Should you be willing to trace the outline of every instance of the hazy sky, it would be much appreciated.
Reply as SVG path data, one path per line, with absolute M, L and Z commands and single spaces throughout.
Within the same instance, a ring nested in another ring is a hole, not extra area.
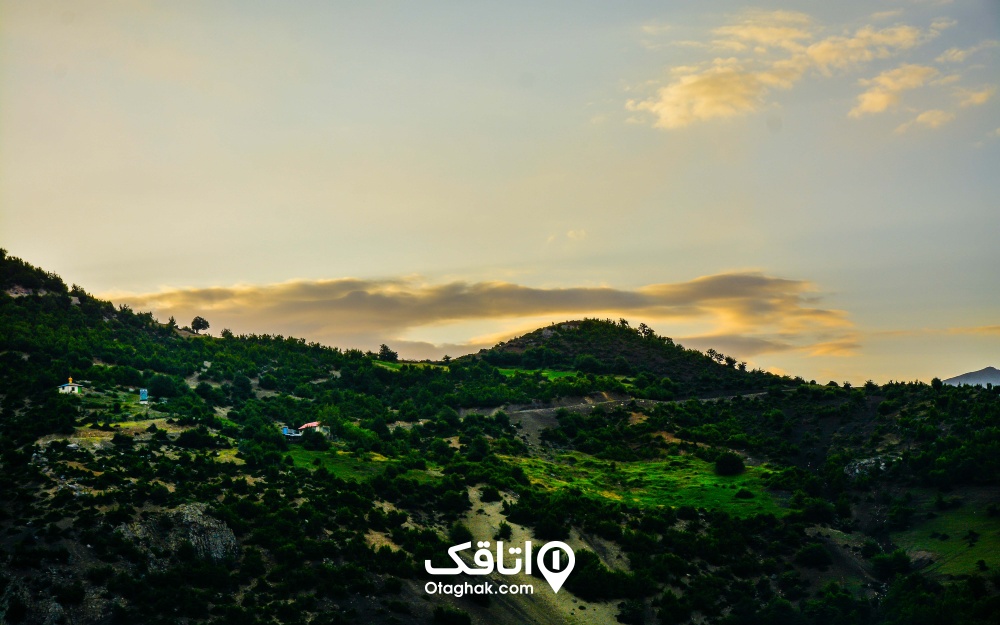
M 1000 4 L 993 1 L 738 2 L 210 2 L 64 2 L 0 0 L 0 246 L 95 293 L 185 323 L 199 313 L 218 331 L 290 334 L 344 347 L 376 348 L 383 340 L 410 357 L 457 355 L 542 324 L 585 316 L 626 317 L 699 349 L 713 347 L 754 365 L 810 378 L 854 381 L 946 377 L 1000 362 Z

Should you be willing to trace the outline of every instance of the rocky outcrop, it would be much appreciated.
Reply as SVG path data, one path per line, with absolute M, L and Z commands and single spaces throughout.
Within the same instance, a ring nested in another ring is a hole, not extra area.
M 205 514 L 206 505 L 202 504 L 187 504 L 157 516 L 119 526 L 116 531 L 150 556 L 151 564 L 156 564 L 189 545 L 198 558 L 218 563 L 233 561 L 239 557 L 239 545 L 233 532 L 225 523 Z

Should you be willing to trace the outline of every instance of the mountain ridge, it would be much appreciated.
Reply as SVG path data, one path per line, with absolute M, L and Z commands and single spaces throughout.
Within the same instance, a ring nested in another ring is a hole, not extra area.
M 974 386 L 979 385 L 993 384 L 995 386 L 1000 385 L 1000 370 L 992 366 L 988 366 L 980 370 L 970 372 L 942 380 L 943 383 L 955 386 L 966 384 Z

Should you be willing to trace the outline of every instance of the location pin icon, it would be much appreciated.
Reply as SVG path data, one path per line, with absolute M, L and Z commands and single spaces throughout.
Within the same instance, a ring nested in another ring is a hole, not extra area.
M 560 541 L 553 541 L 544 545 L 538 553 L 537 560 L 538 568 L 555 593 L 559 591 L 571 572 L 575 564 L 575 555 L 572 549 L 566 544 Z M 552 555 L 546 559 L 546 555 L 552 550 Z

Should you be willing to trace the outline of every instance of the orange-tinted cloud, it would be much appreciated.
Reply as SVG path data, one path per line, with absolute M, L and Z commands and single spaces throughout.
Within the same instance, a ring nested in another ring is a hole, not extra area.
M 965 49 L 954 47 L 947 50 L 937 57 L 936 61 L 940 63 L 961 63 L 967 60 L 971 56 L 982 50 L 994 47 L 1000 45 L 1000 41 L 992 40 L 986 40 L 976 45 Z
M 538 288 L 505 282 L 452 282 L 434 285 L 413 277 L 380 280 L 340 279 L 192 289 L 171 289 L 149 294 L 111 294 L 106 297 L 140 310 L 152 310 L 161 321 L 172 315 L 182 324 L 197 314 L 208 318 L 216 332 L 226 326 L 239 333 L 268 333 L 293 335 L 345 347 L 371 347 L 388 340 L 414 355 L 453 353 L 481 346 L 471 336 L 458 336 L 453 343 L 445 346 L 405 339 L 411 331 L 481 320 L 512 320 L 548 316 L 554 319 L 588 316 L 622 315 L 655 323 L 662 333 L 673 324 L 697 324 L 710 330 L 705 336 L 693 339 L 696 343 L 713 336 L 719 340 L 716 346 L 729 345 L 746 354 L 805 348 L 849 331 L 852 325 L 843 311 L 817 307 L 813 285 L 805 281 L 780 278 L 750 271 L 706 276 L 682 283 L 655 284 L 631 290 L 602 287 Z
M 822 36 L 823 27 L 806 14 L 790 11 L 747 11 L 731 23 L 711 30 L 711 39 L 698 46 L 722 55 L 713 60 L 672 68 L 670 81 L 648 98 L 628 100 L 625 107 L 630 111 L 649 114 L 655 127 L 674 129 L 709 120 L 731 118 L 757 111 L 770 104 L 772 91 L 790 89 L 810 72 L 820 77 L 858 69 L 875 60 L 891 58 L 937 37 L 941 29 L 950 27 L 953 22 L 938 20 L 925 30 L 908 24 L 881 28 L 868 25 L 839 34 Z M 852 117 L 885 110 L 897 104 L 900 91 L 922 85 L 938 73 L 934 68 L 905 65 L 861 83 L 869 87 L 851 113 Z M 679 42 L 688 47 L 693 42 Z
M 858 104 L 848 113 L 852 117 L 860 117 L 867 114 L 879 113 L 898 105 L 901 92 L 921 87 L 938 74 L 937 70 L 931 67 L 912 64 L 905 64 L 892 70 L 888 70 L 871 79 L 863 79 L 859 83 L 869 88 L 858 96 Z
M 971 106 L 977 106 L 987 103 L 996 93 L 998 88 L 994 85 L 985 85 L 977 89 L 966 89 L 962 88 L 956 89 L 955 93 L 956 97 L 960 99 L 959 105 L 964 108 Z
M 954 114 L 938 109 L 932 109 L 921 113 L 912 120 L 897 127 L 896 132 L 901 133 L 905 132 L 915 125 L 920 125 L 929 128 L 936 129 L 946 124 L 955 118 Z

